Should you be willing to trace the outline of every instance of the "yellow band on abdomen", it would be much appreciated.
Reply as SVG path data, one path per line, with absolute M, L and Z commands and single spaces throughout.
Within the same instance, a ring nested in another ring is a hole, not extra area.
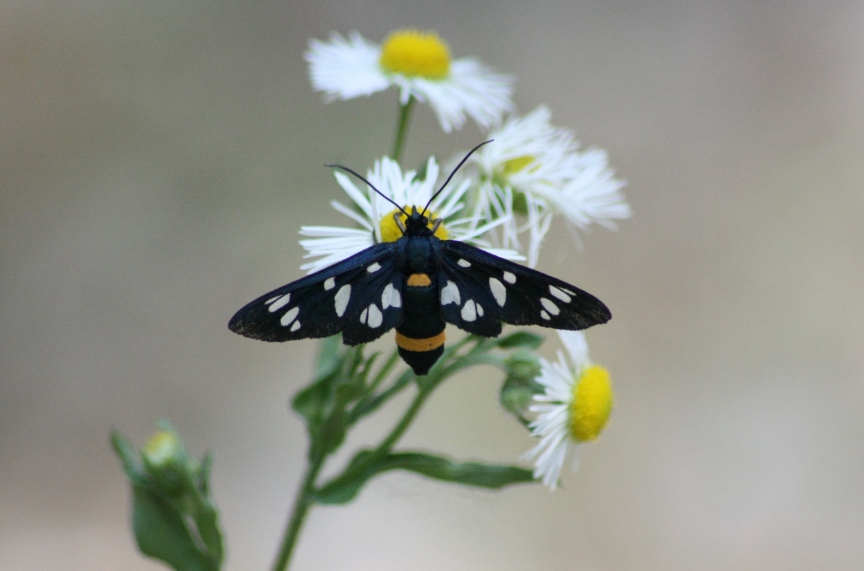
M 397 331 L 395 337 L 396 344 L 400 347 L 408 351 L 417 352 L 425 352 L 434 350 L 443 345 L 446 339 L 444 329 L 438 335 L 423 339 L 414 339 L 403 335 Z

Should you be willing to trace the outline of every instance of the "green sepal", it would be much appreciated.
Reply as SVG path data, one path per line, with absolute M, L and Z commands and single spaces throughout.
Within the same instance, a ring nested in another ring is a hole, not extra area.
M 139 550 L 145 555 L 162 561 L 177 571 L 215 571 L 219 569 L 219 562 L 200 549 L 187 526 L 182 512 L 170 501 L 142 487 L 133 486 L 133 530 Z
M 540 335 L 527 331 L 521 330 L 499 338 L 495 339 L 495 345 L 500 348 L 505 349 L 515 348 L 536 349 L 544 342 L 544 337 Z
M 542 387 L 535 380 L 539 375 L 541 371 L 539 360 L 534 353 L 527 351 L 516 351 L 504 362 L 507 375 L 499 393 L 499 400 L 502 407 L 516 417 L 522 424 L 527 425 L 529 421 L 526 416 L 535 395 L 543 392 Z
M 444 457 L 417 452 L 405 452 L 388 454 L 376 460 L 369 460 L 374 454 L 370 451 L 363 451 L 356 456 L 346 469 L 344 474 L 321 487 L 314 494 L 315 502 L 323 504 L 344 504 L 354 499 L 364 484 L 377 474 L 392 470 L 405 470 L 443 481 L 490 489 L 497 489 L 514 484 L 533 482 L 532 471 L 516 466 L 489 465 L 480 463 L 454 461 Z
M 130 441 L 123 435 L 116 431 L 111 431 L 111 440 L 112 446 L 120 459 L 122 463 L 124 471 L 133 485 L 142 485 L 148 480 L 138 453 L 133 447 Z

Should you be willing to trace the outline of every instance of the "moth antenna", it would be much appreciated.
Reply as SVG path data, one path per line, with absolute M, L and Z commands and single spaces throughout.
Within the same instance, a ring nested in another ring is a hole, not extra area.
M 494 141 L 494 138 L 481 143 L 468 152 L 460 162 L 453 170 L 439 189 L 435 192 L 426 205 L 420 215 L 424 215 L 431 203 L 444 189 L 456 173 L 464 164 L 473 153 L 483 146 Z
M 362 181 L 383 198 L 395 206 L 403 214 L 408 218 L 409 215 L 400 205 L 390 198 L 385 195 L 360 174 L 350 168 L 337 164 L 326 164 L 323 166 L 341 170 L 351 174 Z

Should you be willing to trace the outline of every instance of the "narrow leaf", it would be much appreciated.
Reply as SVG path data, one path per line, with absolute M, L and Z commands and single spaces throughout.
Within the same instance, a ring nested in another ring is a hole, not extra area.
M 500 348 L 505 349 L 519 347 L 531 349 L 536 349 L 543 343 L 544 337 L 534 333 L 526 331 L 518 331 L 508 335 L 498 338 L 495 344 Z
M 129 440 L 123 435 L 116 431 L 112 431 L 111 436 L 111 444 L 121 461 L 125 472 L 133 485 L 142 485 L 147 479 L 146 475 L 137 453 L 132 446 Z
M 491 465 L 482 463 L 453 461 L 446 458 L 422 453 L 400 453 L 389 455 L 387 469 L 404 469 L 439 480 L 492 489 L 497 489 L 514 484 L 532 482 L 533 478 L 532 471 L 516 466 Z
M 343 475 L 327 483 L 315 493 L 316 502 L 323 504 L 344 504 L 354 499 L 364 484 L 377 474 L 392 470 L 408 470 L 438 480 L 491 489 L 497 489 L 513 484 L 533 482 L 532 471 L 516 466 L 490 465 L 472 462 L 460 462 L 424 453 L 412 452 L 392 453 L 370 462 L 371 451 L 364 451 L 357 455 L 351 462 Z

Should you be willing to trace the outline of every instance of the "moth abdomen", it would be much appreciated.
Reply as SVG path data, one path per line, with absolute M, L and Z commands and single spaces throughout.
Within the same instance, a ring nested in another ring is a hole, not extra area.
M 425 375 L 443 353 L 445 340 L 445 323 L 441 317 L 439 307 L 439 293 L 437 287 L 426 274 L 413 274 L 405 278 L 405 285 L 403 289 L 405 318 L 400 325 L 396 327 L 396 342 L 400 356 L 419 375 Z

